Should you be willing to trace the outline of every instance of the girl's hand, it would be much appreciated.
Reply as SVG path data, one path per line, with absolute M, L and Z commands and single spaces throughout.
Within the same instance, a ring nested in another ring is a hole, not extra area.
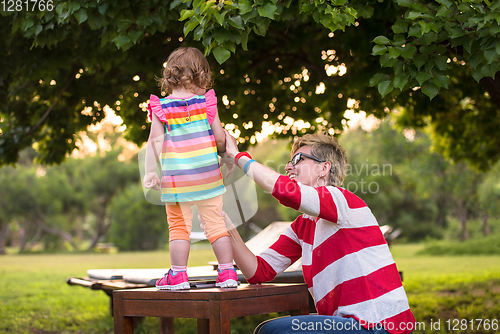
M 156 190 L 160 190 L 161 181 L 160 180 L 158 176 L 155 172 L 151 172 L 153 173 L 147 173 L 144 177 L 143 183 L 145 187 L 149 189 L 152 188 Z
M 239 152 L 237 145 L 236 140 L 225 128 L 224 130 L 226 138 L 226 151 L 227 157 L 231 158 L 229 159 L 234 159 L 234 158 Z

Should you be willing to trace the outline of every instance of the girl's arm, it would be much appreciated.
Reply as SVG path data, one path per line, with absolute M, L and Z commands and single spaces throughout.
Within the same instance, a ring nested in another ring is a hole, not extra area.
M 224 130 L 219 119 L 218 115 L 217 113 L 211 125 L 211 128 L 216 142 L 217 148 L 218 153 L 224 153 L 226 150 L 226 138 Z
M 151 188 L 158 189 L 161 182 L 157 174 L 156 169 L 158 161 L 159 161 L 164 138 L 164 129 L 162 123 L 157 116 L 153 112 L 152 117 L 152 122 L 149 136 L 146 148 L 145 163 L 145 174 L 143 183 L 146 188 Z

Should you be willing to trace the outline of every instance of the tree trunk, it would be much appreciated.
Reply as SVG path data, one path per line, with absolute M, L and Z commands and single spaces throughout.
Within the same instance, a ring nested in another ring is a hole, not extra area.
M 104 236 L 109 229 L 111 225 L 110 221 L 107 217 L 105 213 L 105 208 L 104 208 L 97 218 L 97 222 L 96 231 L 92 239 L 92 241 L 89 247 L 88 246 L 88 250 L 90 250 L 94 249 L 101 238 L 103 236 Z
M 47 218 L 41 211 L 37 206 L 36 209 L 37 217 L 34 218 L 36 224 L 45 232 L 51 234 L 56 235 L 60 237 L 64 240 L 68 242 L 73 248 L 73 249 L 77 250 L 78 248 L 73 238 L 70 233 L 63 231 L 61 231 L 53 227 L 48 226 L 43 222 L 48 219 Z
M 467 228 L 468 214 L 468 205 L 466 205 L 465 201 L 460 201 L 459 206 L 456 212 L 458 220 L 459 220 L 460 224 L 460 229 L 459 236 L 461 241 L 467 240 L 469 237 L 469 232 Z
M 490 234 L 491 232 L 490 226 L 488 222 L 489 216 L 487 212 L 483 211 L 482 215 L 481 216 L 481 229 L 483 233 L 484 236 L 486 236 Z
M 0 232 L 0 255 L 2 255 L 6 254 L 6 250 L 5 249 L 7 238 L 9 234 L 10 230 L 10 225 L 6 223 L 4 223 L 2 227 L 1 225 Z

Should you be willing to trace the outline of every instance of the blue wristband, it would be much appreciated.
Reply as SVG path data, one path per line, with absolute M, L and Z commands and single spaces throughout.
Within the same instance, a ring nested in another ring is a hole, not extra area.
M 256 161 L 252 159 L 248 161 L 245 164 L 243 169 L 245 174 L 247 174 L 247 171 L 251 163 L 255 162 Z

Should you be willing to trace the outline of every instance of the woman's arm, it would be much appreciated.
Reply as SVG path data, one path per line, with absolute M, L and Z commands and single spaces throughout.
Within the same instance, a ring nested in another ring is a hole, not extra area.
M 247 174 L 260 186 L 266 191 L 272 193 L 275 184 L 277 180 L 281 175 L 275 171 L 253 160 L 247 167 Z M 224 130 L 226 135 L 226 153 L 229 158 L 234 159 L 239 152 L 237 147 L 236 140 L 226 131 L 228 130 Z M 238 159 L 238 166 L 243 169 L 245 166 L 251 159 L 245 156 Z

